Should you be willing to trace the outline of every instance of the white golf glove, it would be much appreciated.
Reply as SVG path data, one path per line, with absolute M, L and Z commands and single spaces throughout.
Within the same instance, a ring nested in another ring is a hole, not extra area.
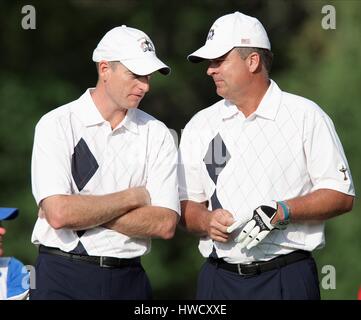
M 276 214 L 278 205 L 276 201 L 270 201 L 269 203 L 262 205 L 258 207 L 254 210 L 252 219 L 247 222 L 238 236 L 233 240 L 239 243 L 239 247 L 242 249 L 247 246 L 247 249 L 251 249 L 264 239 L 269 233 L 272 229 L 285 229 L 288 223 L 288 220 L 280 221 L 274 225 L 270 223 Z M 230 233 L 241 226 L 245 222 L 241 221 L 237 221 L 227 228 L 227 232 Z

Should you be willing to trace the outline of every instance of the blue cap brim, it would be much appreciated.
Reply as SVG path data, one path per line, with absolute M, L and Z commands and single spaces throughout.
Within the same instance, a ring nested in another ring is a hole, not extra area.
M 0 207 L 0 221 L 3 220 L 8 220 L 16 218 L 18 216 L 19 210 L 16 208 L 6 208 Z

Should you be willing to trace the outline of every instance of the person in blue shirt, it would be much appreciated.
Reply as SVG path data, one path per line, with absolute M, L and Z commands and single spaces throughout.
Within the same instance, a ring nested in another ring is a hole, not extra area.
M 13 257 L 3 257 L 3 237 L 7 230 L 1 225 L 2 220 L 8 220 L 13 219 L 17 217 L 19 212 L 17 208 L 0 208 L 0 300 L 24 300 L 28 298 L 29 276 L 23 263 Z

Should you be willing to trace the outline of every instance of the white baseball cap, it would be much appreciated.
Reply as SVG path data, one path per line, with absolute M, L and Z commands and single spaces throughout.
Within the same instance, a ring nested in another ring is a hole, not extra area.
M 270 50 L 271 46 L 266 32 L 263 26 L 258 19 L 241 13 L 237 11 L 231 14 L 224 15 L 215 21 L 209 31 L 205 45 L 188 56 L 188 60 L 192 62 L 199 62 L 205 59 L 215 59 L 225 54 L 235 47 L 251 47 L 262 48 Z
M 122 25 L 122 26 L 114 28 L 107 32 L 98 44 L 93 53 L 92 60 L 95 62 L 99 62 L 103 60 L 108 61 L 119 61 L 128 69 L 135 74 L 143 76 L 144 75 L 148 75 L 156 71 L 158 71 L 165 75 L 170 74 L 170 68 L 157 58 L 154 45 L 150 38 L 142 31 Z

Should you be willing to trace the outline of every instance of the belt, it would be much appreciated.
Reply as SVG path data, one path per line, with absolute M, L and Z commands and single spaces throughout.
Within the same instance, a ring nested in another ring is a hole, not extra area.
M 139 266 L 140 262 L 140 257 L 129 259 L 125 259 L 112 257 L 102 256 L 93 256 L 76 254 L 63 251 L 57 248 L 42 246 L 44 245 L 39 245 L 39 252 L 42 253 L 60 256 L 64 257 L 70 260 L 73 260 L 85 262 L 97 265 L 101 267 L 115 268 L 119 268 L 129 266 Z
M 208 262 L 215 265 L 219 268 L 223 269 L 243 275 L 254 275 L 258 274 L 285 266 L 311 257 L 311 253 L 307 251 L 298 250 L 291 253 L 285 255 L 281 255 L 268 261 L 263 261 L 253 262 L 249 264 L 232 264 L 228 263 L 222 259 L 216 258 L 208 258 Z

